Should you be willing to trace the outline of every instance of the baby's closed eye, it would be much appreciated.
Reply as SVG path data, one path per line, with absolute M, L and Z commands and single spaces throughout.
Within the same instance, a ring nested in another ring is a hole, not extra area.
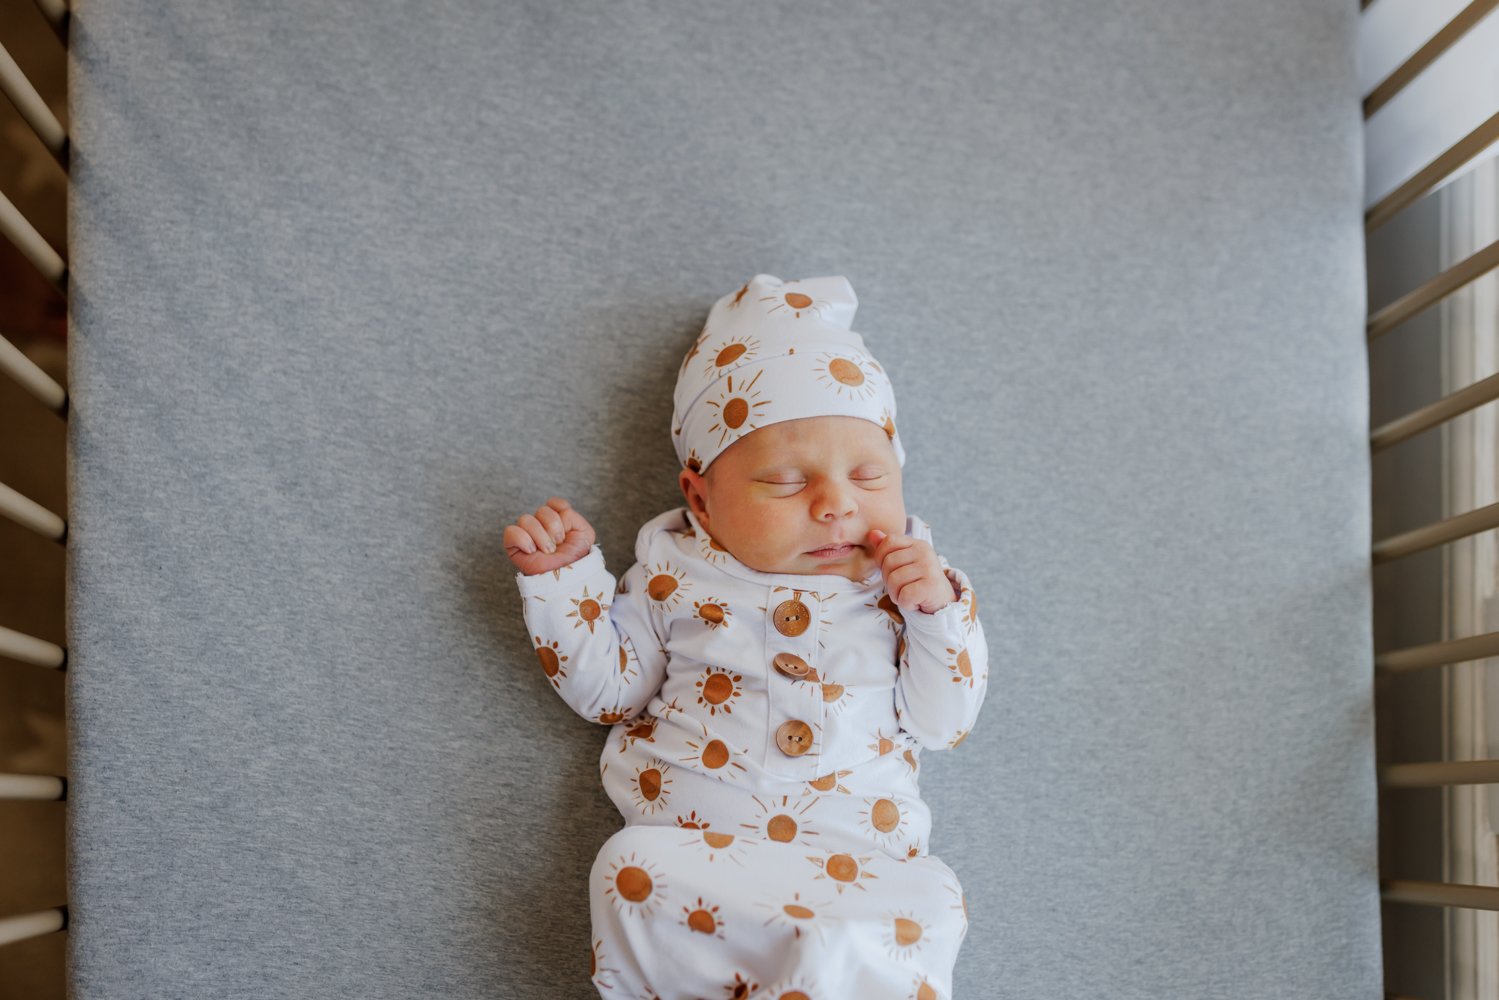
M 889 476 L 881 469 L 877 467 L 856 469 L 848 479 L 866 489 L 882 488 Z M 798 473 L 775 473 L 759 479 L 757 481 L 770 486 L 791 488 L 792 492 L 777 495 L 792 495 L 807 483 L 805 477 Z

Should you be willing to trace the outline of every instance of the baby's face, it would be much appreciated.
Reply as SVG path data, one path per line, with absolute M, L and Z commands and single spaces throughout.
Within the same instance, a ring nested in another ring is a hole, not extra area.
M 679 479 L 688 505 L 711 536 L 741 563 L 760 572 L 790 574 L 836 574 L 859 582 L 876 569 L 865 536 L 874 527 L 896 536 L 904 533 L 906 520 L 900 465 L 885 430 L 869 420 L 846 416 L 823 416 L 776 422 L 748 433 L 714 459 L 704 476 L 684 468 Z M 851 543 L 852 548 L 838 554 L 813 551 L 837 543 Z

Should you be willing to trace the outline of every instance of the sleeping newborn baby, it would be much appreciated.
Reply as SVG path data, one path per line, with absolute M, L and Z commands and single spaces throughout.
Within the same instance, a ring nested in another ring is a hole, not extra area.
M 732 998 L 779 1000 L 946 1000 L 968 920 L 966 899 L 954 871 L 927 850 L 932 818 L 917 785 L 921 750 L 957 747 L 973 726 L 987 691 L 986 645 L 969 579 L 935 551 L 925 523 L 905 511 L 892 382 L 850 326 L 858 300 L 843 276 L 785 281 L 763 273 L 717 301 L 679 370 L 671 434 L 686 505 L 655 516 L 637 534 L 634 565 L 616 582 L 587 520 L 560 496 L 505 527 L 502 541 L 514 565 L 526 623 L 547 682 L 582 717 L 612 727 L 600 760 L 601 781 L 626 824 L 601 847 L 590 876 L 591 978 L 603 997 L 637 1000 Z

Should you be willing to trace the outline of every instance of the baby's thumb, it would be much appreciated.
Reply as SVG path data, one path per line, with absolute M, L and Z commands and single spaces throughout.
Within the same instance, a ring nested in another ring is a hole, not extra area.
M 879 529 L 871 529 L 868 536 L 872 544 L 877 545 L 885 538 L 887 533 Z
M 558 544 L 557 552 L 580 558 L 588 554 L 595 539 L 595 533 L 589 524 L 579 516 L 564 515 L 565 533 L 563 541 Z
M 582 532 L 577 530 L 570 530 L 566 534 L 562 542 L 557 543 L 556 554 L 565 557 L 570 561 L 587 554 L 591 546 Z

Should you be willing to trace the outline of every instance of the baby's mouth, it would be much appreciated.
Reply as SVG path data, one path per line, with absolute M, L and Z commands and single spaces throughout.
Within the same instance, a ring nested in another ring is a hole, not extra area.
M 831 546 L 813 550 L 807 553 L 817 558 L 832 559 L 840 558 L 850 555 L 858 546 L 852 543 L 846 543 L 839 546 Z

